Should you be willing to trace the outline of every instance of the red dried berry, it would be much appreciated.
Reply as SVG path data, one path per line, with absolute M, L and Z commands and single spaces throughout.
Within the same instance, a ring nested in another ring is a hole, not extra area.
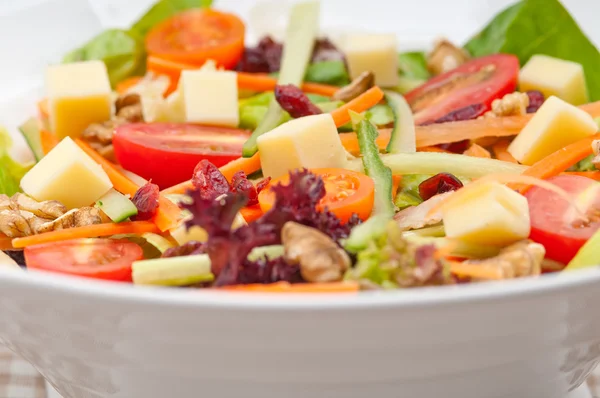
M 464 141 L 460 141 L 452 143 L 441 144 L 437 146 L 441 149 L 454 153 L 460 154 L 464 153 L 465 149 L 466 151 L 470 145 L 470 141 L 468 140 L 462 140 Z
M 427 200 L 436 195 L 460 189 L 463 185 L 461 181 L 453 175 L 449 173 L 440 173 L 422 182 L 419 186 L 419 194 L 423 200 Z
M 545 99 L 544 95 L 540 91 L 534 90 L 530 91 L 527 91 L 526 94 L 528 95 L 529 99 L 529 105 L 527 108 L 527 113 L 533 113 L 537 111 L 542 105 L 544 103 Z
M 257 193 L 259 193 L 268 186 L 271 180 L 271 177 L 267 177 L 257 183 L 256 187 Z
M 326 38 L 322 38 L 315 41 L 311 62 L 335 61 L 339 60 L 344 61 L 344 55 L 330 40 Z
M 159 189 L 158 185 L 148 182 L 137 190 L 132 200 L 138 210 L 138 214 L 133 218 L 136 220 L 150 220 L 155 214 L 159 205 Z
M 300 88 L 290 84 L 291 85 L 277 85 L 275 88 L 275 97 L 280 106 L 294 118 L 298 118 L 306 116 L 321 114 L 322 112 L 317 106 L 313 104 L 307 96 L 302 92 Z
M 231 187 L 231 192 L 237 193 L 241 193 L 246 194 L 248 198 L 247 206 L 252 206 L 258 204 L 258 194 L 256 189 L 254 185 L 247 178 L 247 177 L 243 171 L 237 171 L 232 178 Z
M 455 110 L 436 120 L 432 123 L 440 123 L 460 121 L 471 120 L 475 119 L 483 115 L 488 111 L 488 107 L 482 104 L 474 104 Z
M 262 50 L 254 48 L 246 48 L 235 70 L 252 73 L 270 73 L 270 68 Z
M 229 183 L 225 177 L 216 166 L 204 158 L 203 160 L 198 163 L 193 173 L 192 179 L 192 183 L 196 190 L 198 190 L 201 198 L 204 199 L 213 199 L 221 195 L 230 191 Z

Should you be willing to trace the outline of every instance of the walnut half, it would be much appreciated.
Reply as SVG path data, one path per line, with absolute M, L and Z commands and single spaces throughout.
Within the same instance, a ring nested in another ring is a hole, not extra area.
M 541 265 L 545 255 L 545 249 L 542 245 L 527 240 L 523 240 L 513 244 L 503 249 L 497 256 L 479 260 L 469 260 L 464 263 L 472 264 L 497 270 L 501 276 L 501 279 L 508 279 L 529 276 L 539 275 L 541 272 Z
M 332 99 L 341 101 L 348 102 L 357 97 L 374 86 L 375 82 L 375 77 L 373 73 L 369 71 L 366 71 L 361 74 L 349 84 L 339 89 L 334 95 Z
M 429 55 L 427 61 L 427 66 L 430 72 L 434 75 L 442 74 L 456 68 L 469 60 L 470 58 L 469 54 L 464 50 L 457 47 L 447 40 L 443 39 L 436 43 L 434 49 Z
M 342 280 L 344 273 L 351 265 L 351 261 L 347 253 L 334 241 L 328 236 L 316 229 L 293 222 L 287 222 L 283 227 L 281 236 L 285 252 L 285 259 L 290 263 L 299 264 L 302 277 L 309 282 L 332 282 Z

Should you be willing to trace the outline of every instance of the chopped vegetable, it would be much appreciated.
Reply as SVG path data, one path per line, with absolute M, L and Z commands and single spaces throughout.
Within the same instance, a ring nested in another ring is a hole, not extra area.
M 99 199 L 96 203 L 96 207 L 103 211 L 112 221 L 116 223 L 124 221 L 138 214 L 138 211 L 134 203 L 124 195 L 113 189 L 112 189 Z
M 4 129 L 0 127 L 0 163 L 3 167 L 0 167 L 0 194 L 4 194 L 10 196 L 19 191 L 19 183 L 23 177 L 31 168 L 34 164 L 22 164 L 14 160 L 9 153 L 13 143 L 9 133 Z
M 137 261 L 132 264 L 132 276 L 134 284 L 143 285 L 184 286 L 213 281 L 214 276 L 211 272 L 211 265 L 209 256 L 206 254 L 198 254 L 187 256 L 156 259 Z
M 40 133 L 40 124 L 37 118 L 32 117 L 20 126 L 19 125 L 19 129 L 24 138 L 32 152 L 36 160 L 37 161 L 41 160 L 45 153 L 43 150 L 42 145 Z
M 405 99 L 400 94 L 388 91 L 385 94 L 385 98 L 393 112 L 394 118 L 394 126 L 391 133 L 391 136 L 386 149 L 388 153 L 416 153 L 415 128 L 412 111 Z
M 240 88 L 261 92 L 266 91 L 272 91 L 278 83 L 278 80 L 267 75 L 238 72 L 238 84 Z M 304 92 L 327 96 L 330 97 L 334 95 L 339 89 L 339 87 L 321 84 L 304 82 L 300 86 Z
M 431 77 L 427 67 L 427 62 L 425 53 L 421 52 L 406 52 L 398 54 L 398 61 L 399 71 L 401 76 L 414 79 L 420 81 L 425 82 Z
M 518 163 L 517 160 L 507 151 L 510 141 L 504 139 L 499 141 L 493 145 L 493 149 L 494 157 L 499 160 L 511 163 Z
M 350 79 L 344 62 L 340 60 L 333 60 L 331 61 L 325 61 L 313 63 L 308 66 L 304 80 L 308 82 L 320 83 L 335 86 L 343 86 L 350 83 Z
M 300 87 L 313 50 L 314 41 L 318 31 L 319 2 L 307 1 L 294 6 L 291 12 L 284 46 L 280 74 L 277 83 L 281 85 L 290 84 Z M 252 157 L 258 150 L 256 141 L 258 137 L 276 127 L 280 120 L 283 111 L 276 101 L 271 101 L 266 115 L 244 146 L 243 157 Z
M 384 96 L 384 92 L 379 87 L 375 86 L 351 101 L 345 104 L 331 113 L 335 123 L 339 127 L 350 121 L 349 111 L 353 111 L 358 113 L 363 112 L 374 106 L 382 100 Z

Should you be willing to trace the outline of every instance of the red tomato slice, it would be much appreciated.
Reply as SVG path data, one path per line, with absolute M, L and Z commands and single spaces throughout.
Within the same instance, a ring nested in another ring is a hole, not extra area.
M 65 241 L 36 245 L 25 248 L 24 253 L 26 264 L 28 268 L 106 280 L 132 282 L 132 271 L 131 266 L 133 262 L 143 259 L 143 251 L 141 247 L 132 242 L 124 240 L 102 239 L 76 239 Z
M 244 41 L 245 27 L 242 21 L 235 15 L 221 12 L 210 9 L 195 9 L 178 14 L 154 27 L 146 37 L 146 48 L 149 54 L 162 58 L 174 61 L 190 63 L 200 66 L 209 59 L 216 61 L 218 65 L 231 69 L 238 63 L 244 50 Z
M 325 185 L 326 194 L 319 204 L 318 209 L 320 210 L 326 207 L 345 223 L 355 212 L 362 220 L 367 220 L 371 213 L 374 201 L 374 184 L 371 178 L 363 174 L 345 169 L 325 168 L 323 169 L 310 169 L 311 172 L 322 177 L 324 181 Z M 258 198 L 260 207 L 264 213 L 274 206 L 275 196 L 268 187 L 261 191 Z M 271 181 L 270 185 L 281 183 L 286 184 L 289 182 L 289 174 Z
M 581 208 L 585 210 L 590 222 L 584 223 L 576 217 L 573 207 L 566 201 L 556 194 L 538 187 L 532 187 L 525 195 L 529 202 L 531 222 L 531 239 L 543 245 L 546 249 L 547 257 L 560 263 L 567 264 L 584 244 L 600 227 L 600 184 L 592 179 L 580 176 L 560 175 L 547 180 L 570 193 Z
M 224 165 L 241 156 L 243 143 L 250 137 L 251 131 L 229 128 L 197 125 L 193 124 L 161 123 L 138 123 L 120 126 L 116 128 L 113 140 L 115 155 L 122 167 L 146 179 L 150 179 L 162 189 L 175 185 L 191 178 L 194 168 L 201 160 L 206 159 L 218 167 Z
M 436 120 L 455 110 L 474 104 L 483 104 L 489 111 L 493 100 L 515 91 L 519 72 L 519 59 L 512 55 L 498 54 L 475 59 L 464 64 L 453 70 L 433 78 L 423 85 L 407 93 L 405 97 L 415 114 L 415 123 L 419 125 Z

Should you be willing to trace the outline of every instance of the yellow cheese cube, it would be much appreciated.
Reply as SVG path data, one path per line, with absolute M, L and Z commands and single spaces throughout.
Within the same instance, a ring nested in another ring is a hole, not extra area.
M 520 91 L 539 90 L 547 97 L 552 96 L 556 96 L 574 105 L 580 105 L 589 102 L 584 72 L 583 68 L 581 64 L 544 55 L 533 55 L 522 69 L 519 78 Z
M 78 137 L 90 124 L 103 122 L 111 118 L 112 105 L 110 84 L 105 64 L 101 61 L 87 61 L 74 63 L 49 66 L 46 75 L 46 88 L 49 104 L 49 114 L 50 128 L 60 139 L 67 136 Z
M 550 154 L 570 144 L 598 132 L 598 127 L 594 120 L 589 114 L 575 106 L 571 105 L 556 97 L 549 97 L 510 145 L 507 151 L 522 164 L 531 165 Z
M 100 165 L 98 164 L 77 146 L 72 139 L 66 137 L 30 170 L 21 180 L 21 186 L 24 192 L 38 201 L 53 200 L 59 201 L 70 209 L 91 205 L 112 188 L 112 183 Z
M 374 72 L 376 85 L 383 87 L 393 87 L 397 86 L 399 80 L 398 73 L 398 63 L 397 40 L 395 34 L 352 34 L 346 36 L 343 40 L 343 49 L 345 54 L 350 75 L 352 79 L 356 78 L 362 73 L 366 71 Z
M 442 210 L 442 217 L 446 234 L 450 238 L 456 238 L 470 243 L 486 245 L 506 245 L 528 237 L 530 233 L 530 221 L 528 203 L 525 197 L 505 186 L 495 182 L 483 183 L 480 187 L 474 189 L 456 204 L 449 204 L 447 208 Z
M 189 122 L 236 127 L 239 123 L 237 76 L 236 72 L 226 71 L 194 70 L 184 70 L 181 75 L 180 87 L 182 91 L 186 122 Z
M 259 137 L 257 143 L 261 158 L 262 171 L 265 176 L 276 178 L 286 174 L 291 170 L 304 167 L 309 168 L 333 168 L 344 167 L 347 161 L 345 150 L 341 143 L 337 129 L 331 115 L 327 114 L 316 115 L 304 117 L 292 120 Z

